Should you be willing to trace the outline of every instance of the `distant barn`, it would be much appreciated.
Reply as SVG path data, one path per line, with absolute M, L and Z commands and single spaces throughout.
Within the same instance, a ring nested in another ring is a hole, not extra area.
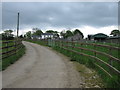
M 113 36 L 108 38 L 105 40 L 105 41 L 109 43 L 113 43 L 120 44 L 120 36 Z
M 109 36 L 106 36 L 108 35 L 101 33 L 97 33 L 99 34 L 92 35 L 88 35 L 89 40 L 90 40 L 103 41 L 107 39 Z

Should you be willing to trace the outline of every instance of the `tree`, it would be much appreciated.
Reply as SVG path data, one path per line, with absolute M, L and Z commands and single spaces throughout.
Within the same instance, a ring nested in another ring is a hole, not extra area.
M 14 31 L 12 30 L 5 30 L 4 32 L 8 34 L 10 34 Z
M 36 36 L 41 36 L 42 33 L 44 33 L 40 30 L 37 30 L 32 34 Z
M 112 30 L 110 34 L 111 35 L 116 36 L 120 36 L 120 31 L 116 29 L 114 30 Z
M 66 34 L 65 30 L 62 30 L 60 33 L 60 34 L 65 40 L 65 32 Z
M 8 36 L 12 35 L 13 30 L 5 30 L 4 33 Z
M 66 31 L 64 30 L 60 32 L 60 34 L 64 39 L 68 37 L 73 36 L 73 33 L 69 30 Z
M 24 38 L 23 35 L 20 35 L 19 38 Z
M 31 39 L 32 33 L 31 35 L 31 31 L 27 31 L 29 32 L 26 32 L 26 37 L 30 39 Z
M 65 38 L 72 36 L 73 36 L 73 33 L 69 30 L 67 30 L 65 34 Z
M 55 35 L 56 34 L 60 33 L 58 31 L 54 31 Z
M 15 38 L 13 36 L 15 35 L 12 34 L 13 30 L 5 30 L 3 34 L 2 32 L 2 39 L 6 40 L 10 40 Z
M 33 28 L 32 31 L 33 29 L 33 34 L 32 35 L 38 36 L 42 36 L 40 35 L 43 33 L 41 29 L 37 28 Z
M 56 31 L 51 30 L 47 30 L 46 33 L 55 33 Z
M 59 34 L 56 34 L 57 37 L 59 37 Z
M 79 33 L 81 36 L 82 34 L 82 38 L 84 38 L 84 36 L 82 32 L 78 29 L 75 29 L 73 32 L 74 36 L 75 35 Z
M 26 34 L 22 37 L 26 38 Z
M 65 37 L 65 32 L 63 31 L 61 31 L 60 34 L 64 39 Z

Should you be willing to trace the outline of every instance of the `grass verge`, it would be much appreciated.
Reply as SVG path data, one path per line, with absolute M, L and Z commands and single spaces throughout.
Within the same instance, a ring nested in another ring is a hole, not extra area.
M 0 68 L 0 70 L 4 70 L 9 66 L 14 63 L 21 57 L 25 54 L 25 46 L 19 50 L 16 54 L 9 57 L 10 58 L 3 59 L 1 63 L 0 64 L 2 63 L 2 68 Z

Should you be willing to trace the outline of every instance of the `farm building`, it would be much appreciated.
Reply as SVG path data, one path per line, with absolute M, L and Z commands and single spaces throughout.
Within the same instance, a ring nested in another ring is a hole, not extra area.
M 120 36 L 111 36 L 113 37 L 109 37 L 104 41 L 110 43 L 115 43 L 119 44 L 120 42 Z
M 106 40 L 109 36 L 106 36 L 108 35 L 101 33 L 97 33 L 99 34 L 92 35 L 88 35 L 88 39 L 91 40 L 102 41 Z

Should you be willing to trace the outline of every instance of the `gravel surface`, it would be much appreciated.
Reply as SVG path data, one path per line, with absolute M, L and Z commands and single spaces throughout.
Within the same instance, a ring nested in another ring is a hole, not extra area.
M 70 62 L 69 58 L 68 58 L 61 54 L 47 47 L 42 46 L 28 42 L 23 41 L 25 42 L 22 43 L 26 46 L 26 54 L 16 62 L 10 66 L 5 70 L 4 70 L 2 74 L 3 74 L 3 88 L 80 88 L 78 87 L 82 88 L 83 87 L 81 83 L 84 83 L 84 78 L 80 76 L 80 74 L 76 70 L 72 62 Z

